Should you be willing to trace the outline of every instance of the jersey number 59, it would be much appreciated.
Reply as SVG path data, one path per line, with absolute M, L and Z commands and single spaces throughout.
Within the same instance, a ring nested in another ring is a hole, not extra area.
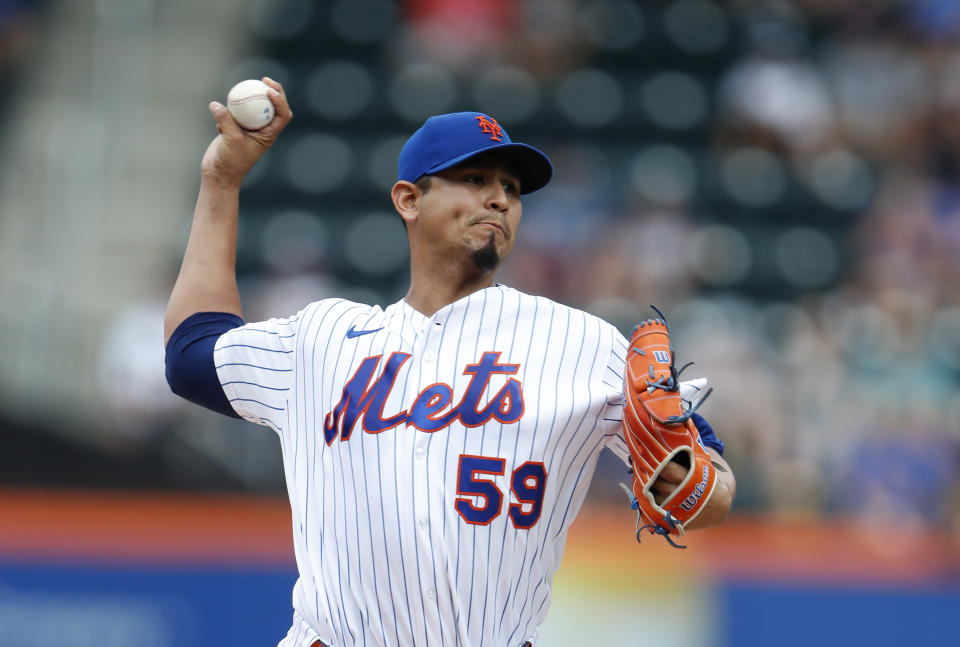
M 468 523 L 475 525 L 488 525 L 502 512 L 504 494 L 491 478 L 504 475 L 506 459 L 471 455 L 460 455 L 457 488 L 455 507 L 459 515 Z M 528 461 L 516 468 L 511 475 L 511 491 L 517 502 L 509 505 L 508 513 L 514 526 L 519 529 L 527 529 L 536 524 L 540 517 L 547 476 L 543 463 Z

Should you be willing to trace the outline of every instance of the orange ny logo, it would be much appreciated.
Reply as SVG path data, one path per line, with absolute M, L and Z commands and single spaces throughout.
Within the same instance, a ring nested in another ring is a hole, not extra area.
M 490 134 L 490 139 L 494 141 L 501 141 L 502 139 L 503 131 L 495 119 L 482 115 L 478 115 L 475 117 L 482 132 Z

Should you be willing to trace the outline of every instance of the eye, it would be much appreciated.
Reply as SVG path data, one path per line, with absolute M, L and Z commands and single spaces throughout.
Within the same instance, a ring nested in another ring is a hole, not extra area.
M 478 174 L 469 174 L 464 178 L 467 182 L 479 185 L 481 185 L 484 183 L 484 179 L 482 175 Z
M 506 192 L 514 195 L 519 194 L 519 188 L 515 182 L 508 181 L 503 183 L 503 187 Z

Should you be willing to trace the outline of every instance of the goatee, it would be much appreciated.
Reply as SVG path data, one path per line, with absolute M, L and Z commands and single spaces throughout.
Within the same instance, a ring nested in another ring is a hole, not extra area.
M 500 261 L 495 244 L 495 234 L 491 234 L 489 241 L 485 246 L 477 250 L 472 253 L 472 259 L 476 267 L 481 273 L 486 274 L 491 272 L 496 269 Z

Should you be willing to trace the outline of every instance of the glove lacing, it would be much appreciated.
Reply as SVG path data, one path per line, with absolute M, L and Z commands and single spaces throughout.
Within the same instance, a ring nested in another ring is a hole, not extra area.
M 679 392 L 680 376 L 684 370 L 693 365 L 692 361 L 684 364 L 678 371 L 675 366 L 675 355 L 673 347 L 672 333 L 667 318 L 654 304 L 649 306 L 659 315 L 659 319 L 652 320 L 646 320 L 638 324 L 637 328 L 642 328 L 648 323 L 662 323 L 667 329 L 671 362 L 669 367 L 670 375 L 655 380 L 653 365 L 649 366 L 650 379 L 646 380 L 648 394 L 658 389 L 668 392 Z M 662 420 L 662 424 L 673 425 L 685 423 L 694 414 L 713 391 L 712 386 L 681 415 L 674 415 Z M 631 350 L 645 357 L 647 353 L 635 347 Z
M 651 533 L 663 536 L 670 545 L 679 549 L 685 549 L 686 545 L 681 545 L 675 542 L 671 536 L 671 529 L 675 528 L 679 522 L 668 511 L 663 519 L 670 528 L 656 524 L 650 524 L 640 525 L 643 518 L 639 510 L 639 505 L 636 498 L 628 487 L 623 483 L 619 484 L 627 495 L 630 504 L 630 508 L 637 511 L 637 519 L 635 527 L 637 543 L 642 543 L 641 538 L 642 531 L 649 529 Z

